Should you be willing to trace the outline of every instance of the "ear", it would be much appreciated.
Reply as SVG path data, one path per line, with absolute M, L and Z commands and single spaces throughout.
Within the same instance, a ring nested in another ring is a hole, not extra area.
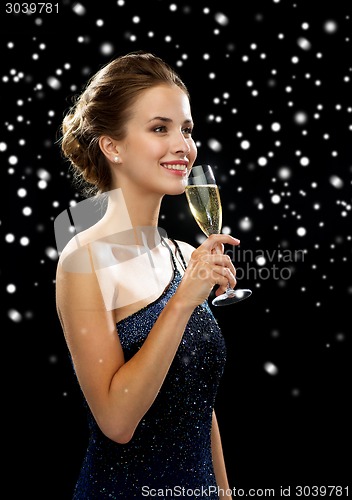
M 101 136 L 99 139 L 99 146 L 101 150 L 106 157 L 110 162 L 117 163 L 121 160 L 117 160 L 119 153 L 117 143 L 118 142 L 108 136 Z

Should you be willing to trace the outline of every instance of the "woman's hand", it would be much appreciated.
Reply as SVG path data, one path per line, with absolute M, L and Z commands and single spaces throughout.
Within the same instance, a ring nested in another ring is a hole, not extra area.
M 224 244 L 238 245 L 241 241 L 231 236 L 223 234 L 212 234 L 196 249 L 192 253 L 181 283 L 178 288 L 177 294 L 182 294 L 182 298 L 195 307 L 207 299 L 214 285 L 219 285 L 217 294 L 225 292 L 228 284 L 232 287 L 236 287 L 236 271 L 229 256 L 224 254 Z

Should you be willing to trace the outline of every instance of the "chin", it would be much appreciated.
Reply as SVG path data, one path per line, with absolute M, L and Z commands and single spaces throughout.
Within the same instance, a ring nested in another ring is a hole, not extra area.
M 184 194 L 185 190 L 185 186 L 180 186 L 178 188 L 170 189 L 164 194 L 172 196 Z

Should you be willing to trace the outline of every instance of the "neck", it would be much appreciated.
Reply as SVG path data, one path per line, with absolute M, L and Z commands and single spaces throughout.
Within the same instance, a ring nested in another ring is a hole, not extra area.
M 154 246 L 156 241 L 160 240 L 158 233 L 158 221 L 162 196 L 134 196 L 122 191 L 119 187 L 107 193 L 108 199 L 106 212 L 103 218 L 104 225 L 108 230 L 110 234 L 133 230 L 135 237 L 136 244 L 146 244 Z

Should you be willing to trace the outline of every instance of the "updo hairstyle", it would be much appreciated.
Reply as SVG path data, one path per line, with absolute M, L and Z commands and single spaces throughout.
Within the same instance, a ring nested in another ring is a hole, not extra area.
M 160 58 L 150 53 L 137 51 L 116 58 L 101 68 L 88 82 L 81 95 L 75 98 L 75 102 L 64 118 L 61 127 L 61 146 L 63 155 L 69 160 L 72 168 L 74 182 L 82 189 L 82 193 L 86 196 L 103 193 L 111 189 L 112 178 L 109 163 L 99 147 L 99 138 L 104 135 L 109 136 L 116 140 L 123 140 L 126 135 L 126 125 L 131 116 L 133 106 L 142 92 L 160 84 L 176 85 L 180 88 L 189 96 L 187 88 L 175 71 Z

